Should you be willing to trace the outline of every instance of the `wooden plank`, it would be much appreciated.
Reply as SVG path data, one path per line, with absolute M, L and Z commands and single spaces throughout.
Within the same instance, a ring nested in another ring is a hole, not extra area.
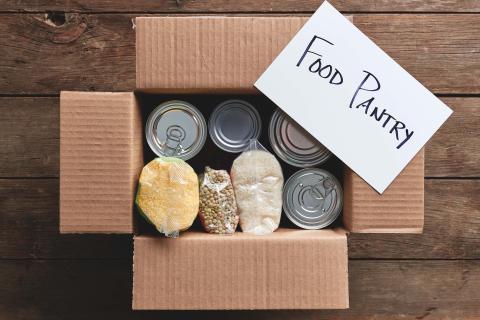
M 44 319 L 119 319 L 184 319 L 201 316 L 210 319 L 266 319 L 272 317 L 272 311 L 251 311 L 233 312 L 229 311 L 189 312 L 167 312 L 163 311 L 137 312 L 131 311 L 131 260 L 106 261 L 86 260 L 54 261 L 20 261 L 0 261 L 0 281 L 4 290 L 0 290 L 0 318 L 5 319 L 29 320 Z M 478 307 L 480 300 L 480 261 L 439 261 L 377 260 L 371 261 L 355 260 L 349 262 L 350 296 L 350 310 L 273 311 L 276 319 L 401 319 L 422 319 L 426 318 L 445 319 L 477 319 L 480 315 Z
M 59 158 L 59 117 L 58 98 L 43 98 L 39 97 L 15 98 L 0 98 L 0 146 L 0 177 L 33 177 L 37 176 L 48 177 L 58 176 Z
M 478 56 L 480 49 L 480 42 L 477 35 L 480 34 L 480 15 L 355 15 L 354 23 L 380 47 L 425 86 L 436 93 L 467 93 L 471 94 L 480 92 L 480 60 Z M 468 35 L 471 32 L 476 32 L 475 36 Z
M 0 179 L 0 259 L 24 259 L 28 258 L 63 259 L 83 258 L 88 259 L 114 258 L 119 259 L 129 257 L 132 249 L 131 236 L 109 235 L 60 235 L 58 231 L 58 181 L 54 179 Z M 349 234 L 349 254 L 350 258 L 433 259 L 480 259 L 480 196 L 480 180 L 445 180 L 426 180 L 425 211 L 425 232 L 419 235 L 391 234 Z
M 44 14 L 8 14 L 0 16 L 0 54 L 2 58 L 0 65 L 0 93 L 7 94 L 56 94 L 61 90 L 125 91 L 133 89 L 135 85 L 135 64 L 134 31 L 132 27 L 132 14 L 71 14 L 66 14 L 65 22 L 47 19 Z M 480 94 L 480 60 L 478 56 L 480 45 L 478 38 L 480 31 L 480 14 L 357 14 L 355 18 L 355 24 L 382 47 L 388 53 L 430 89 L 437 93 L 457 93 Z
M 115 259 L 130 258 L 133 248 L 131 235 L 89 235 L 79 234 L 59 235 L 58 193 L 58 179 L 0 179 L 0 259 L 19 259 L 60 258 L 64 259 L 77 258 L 110 258 Z
M 14 0 L 1 0 L 0 7 L 2 11 L 22 12 L 27 11 L 49 11 L 53 10 L 60 11 L 97 12 L 146 12 L 185 13 L 208 12 L 212 13 L 227 12 L 303 12 L 314 11 L 321 4 L 322 0 L 275 0 L 265 1 L 243 0 L 239 1 L 217 0 L 172 0 L 160 1 L 138 0 L 132 6 L 132 2 L 125 0 L 116 1 L 104 0 L 51 1 L 45 0 L 39 0 L 28 3 L 21 2 Z M 480 2 L 476 0 L 465 0 L 453 1 L 431 0 L 424 1 L 416 0 L 380 0 L 361 2 L 350 0 L 332 0 L 331 3 L 339 10 L 347 12 L 380 12 L 384 11 L 393 12 L 480 12 Z
M 0 93 L 9 94 L 58 94 L 60 90 L 113 91 L 129 91 L 135 87 L 135 38 L 131 15 L 83 15 L 71 14 L 67 15 L 67 22 L 61 26 L 57 26 L 42 14 L 11 14 L 9 15 L 0 15 L 0 54 L 3 58 L 0 64 Z
M 480 126 L 480 98 L 442 98 L 443 101 L 454 110 L 453 114 L 436 134 L 428 144 L 426 150 L 425 175 L 431 177 L 480 177 L 480 136 L 479 132 Z
M 423 234 L 357 234 L 353 233 L 349 235 L 349 258 L 392 258 L 397 259 L 401 258 L 434 259 L 440 258 L 457 259 L 476 259 L 480 258 L 480 180 L 425 180 L 425 225 Z
M 59 161 L 59 115 L 58 98 L 35 97 L 37 98 L 2 97 L 0 101 L 0 129 L 0 146 L 0 177 L 58 177 Z M 426 165 L 425 174 L 429 177 L 480 177 L 480 135 L 476 134 L 480 126 L 480 98 L 441 98 L 444 102 L 454 109 L 454 113 L 446 123 L 434 136 L 427 146 L 426 151 Z

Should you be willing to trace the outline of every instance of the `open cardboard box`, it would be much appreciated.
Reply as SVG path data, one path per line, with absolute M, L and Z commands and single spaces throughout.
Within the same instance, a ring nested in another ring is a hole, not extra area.
M 307 17 L 153 17 L 136 19 L 137 92 L 122 93 L 61 92 L 60 104 L 60 232 L 65 233 L 134 233 L 133 309 L 335 309 L 348 308 L 348 270 L 347 232 L 421 232 L 423 225 L 423 151 L 418 154 L 384 194 L 380 195 L 355 174 L 333 159 L 326 167 L 341 176 L 343 171 L 344 202 L 343 225 L 340 220 L 333 228 L 321 230 L 302 230 L 294 228 L 283 219 L 280 230 L 266 236 L 255 236 L 238 232 L 231 236 L 221 236 L 204 233 L 196 225 L 177 239 L 168 239 L 156 234 L 134 211 L 134 196 L 139 173 L 143 165 L 153 157 L 145 143 L 143 130 L 146 116 L 157 105 L 173 97 L 189 101 L 200 109 L 207 118 L 216 103 L 234 96 L 250 101 L 258 108 L 263 120 L 263 137 L 274 105 L 253 89 L 253 83 L 306 21 Z M 217 150 L 209 140 L 204 151 L 188 162 L 198 171 L 205 165 L 228 169 L 235 156 Z M 283 164 L 286 178 L 295 170 Z

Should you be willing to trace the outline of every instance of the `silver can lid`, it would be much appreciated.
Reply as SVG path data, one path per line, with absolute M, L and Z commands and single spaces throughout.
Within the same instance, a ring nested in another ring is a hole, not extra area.
M 327 161 L 333 154 L 313 137 L 285 113 L 278 108 L 272 116 L 269 126 L 269 139 L 272 147 L 277 156 L 287 163 L 294 166 L 304 168 L 318 165 Z
M 286 215 L 295 225 L 305 229 L 320 229 L 329 225 L 335 221 L 341 212 L 343 204 L 343 193 L 342 188 L 337 178 L 326 170 L 314 168 L 310 168 L 300 170 L 291 176 L 285 184 L 283 191 L 283 208 Z
M 227 100 L 216 107 L 212 113 L 209 120 L 209 134 L 213 142 L 221 149 L 228 152 L 235 153 L 241 152 L 247 147 L 250 140 L 259 138 L 261 131 L 261 119 L 257 110 L 248 102 L 241 100 Z
M 154 109 L 147 119 L 145 132 L 147 142 L 153 152 L 159 156 L 167 156 L 176 157 L 185 160 L 191 159 L 201 150 L 206 140 L 207 131 L 205 119 L 198 109 L 186 102 L 177 100 L 164 102 Z

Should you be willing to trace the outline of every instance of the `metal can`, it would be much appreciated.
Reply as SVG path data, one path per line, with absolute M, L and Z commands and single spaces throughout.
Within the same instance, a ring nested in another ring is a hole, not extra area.
M 161 104 L 154 109 L 147 119 L 145 132 L 147 142 L 154 153 L 160 156 L 176 157 L 185 160 L 191 159 L 201 150 L 206 140 L 207 131 L 205 119 L 198 109 L 189 103 L 177 100 L 173 100 Z
M 248 145 L 250 139 L 258 139 L 261 132 L 261 119 L 257 110 L 248 102 L 241 100 L 227 100 L 216 107 L 212 113 L 209 120 L 209 134 L 213 142 L 221 149 L 228 152 L 235 153 L 243 151 Z
M 293 224 L 305 229 L 320 229 L 326 227 L 335 221 L 341 212 L 343 204 L 343 193 L 341 185 L 335 176 L 325 170 L 316 168 L 303 169 L 293 174 L 287 181 L 284 186 L 283 193 L 283 208 L 286 215 Z
M 269 137 L 270 143 L 276 155 L 288 164 L 302 168 L 314 166 L 324 163 L 331 157 L 332 153 L 285 113 L 278 108 L 272 115 L 269 126 Z

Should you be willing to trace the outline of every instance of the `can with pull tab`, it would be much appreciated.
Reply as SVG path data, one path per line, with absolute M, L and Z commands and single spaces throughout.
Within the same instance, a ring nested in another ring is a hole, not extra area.
M 335 221 L 341 212 L 343 205 L 343 192 L 340 183 L 335 176 L 323 169 L 311 168 L 300 170 L 291 176 L 284 185 L 283 194 L 283 208 L 286 215 L 293 224 L 305 229 L 320 229 L 326 227 Z
M 176 157 L 185 160 L 193 158 L 202 148 L 206 140 L 207 132 L 206 123 L 205 119 L 198 109 L 189 103 L 178 100 L 174 100 L 163 103 L 154 109 L 147 119 L 145 132 L 148 145 L 156 155 L 167 157 Z

